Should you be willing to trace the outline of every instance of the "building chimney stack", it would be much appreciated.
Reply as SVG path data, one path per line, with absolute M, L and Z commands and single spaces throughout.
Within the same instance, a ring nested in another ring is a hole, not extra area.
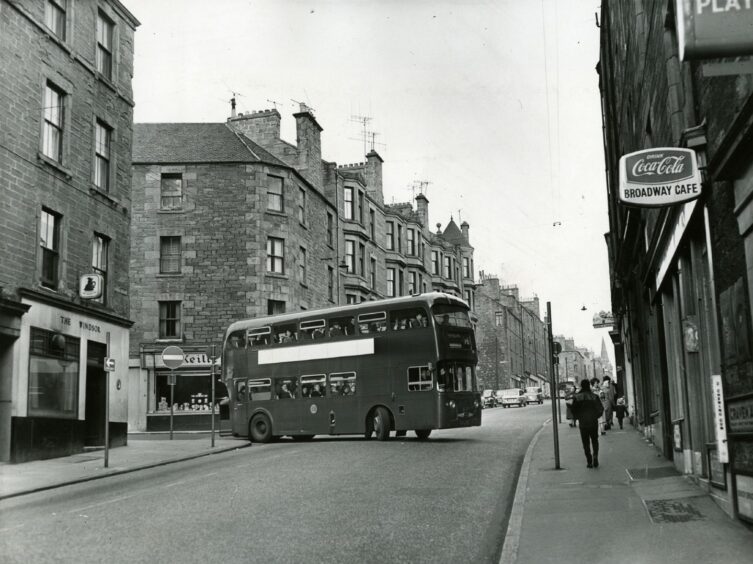
M 322 187 L 321 133 L 322 128 L 315 119 L 311 109 L 305 103 L 299 103 L 299 113 L 293 114 L 296 120 L 296 125 L 298 160 L 298 166 L 301 172 L 317 189 Z
M 464 220 L 461 224 L 461 230 L 464 238 L 467 243 L 469 244 L 469 224 L 465 221 Z
M 420 192 L 415 198 L 417 210 L 420 219 L 424 227 L 428 227 L 429 223 L 428 203 L 429 203 L 428 199 Z

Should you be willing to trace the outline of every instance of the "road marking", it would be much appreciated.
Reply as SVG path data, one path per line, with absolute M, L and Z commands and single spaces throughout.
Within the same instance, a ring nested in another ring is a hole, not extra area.
M 187 480 L 182 480 L 172 483 L 168 484 L 165 486 L 163 486 L 167 488 L 172 487 L 178 485 L 185 484 Z
M 205 475 L 205 477 L 214 476 L 218 474 L 217 472 L 211 472 L 213 473 L 209 473 Z
M 16 525 L 0 529 L 0 533 L 10 531 L 12 530 L 21 528 L 25 526 L 25 524 L 19 524 L 17 525 Z
M 69 511 L 71 513 L 82 511 L 92 508 L 124 500 L 133 497 L 133 495 L 126 495 L 128 496 L 123 496 L 97 503 L 82 507 L 77 508 Z

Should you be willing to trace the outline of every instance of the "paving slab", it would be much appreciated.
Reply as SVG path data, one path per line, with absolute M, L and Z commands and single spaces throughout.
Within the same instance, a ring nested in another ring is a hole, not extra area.
M 634 429 L 612 430 L 600 437 L 600 468 L 587 469 L 578 430 L 564 423 L 559 425 L 560 469 L 555 469 L 553 427 L 550 421 L 535 438 L 524 461 L 505 543 L 500 561 L 504 564 L 588 563 L 592 564 L 693 563 L 724 562 L 728 564 L 750 564 L 753 560 L 753 531 L 742 523 L 729 517 L 714 501 L 709 493 L 684 476 Z

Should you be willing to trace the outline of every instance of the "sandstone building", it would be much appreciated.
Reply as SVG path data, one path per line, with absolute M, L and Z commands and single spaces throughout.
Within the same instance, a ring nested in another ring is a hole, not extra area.
M 129 423 L 132 430 L 165 430 L 169 424 L 168 371 L 159 354 L 169 343 L 181 346 L 187 355 L 174 390 L 175 429 L 208 429 L 212 363 L 211 345 L 219 357 L 225 327 L 239 319 L 435 290 L 456 294 L 473 304 L 473 249 L 468 240 L 469 225 L 464 222 L 459 229 L 452 219 L 444 230 L 433 232 L 428 227 L 428 198 L 417 195 L 416 204 L 384 204 L 381 155 L 372 150 L 364 162 L 339 166 L 321 158 L 321 127 L 310 109 L 302 104 L 296 118 L 296 145 L 280 137 L 281 114 L 275 109 L 231 116 L 226 123 L 180 124 L 134 124 L 131 314 L 135 322 L 131 336 Z
M 109 394 L 110 432 L 112 444 L 122 444 L 127 438 L 127 372 L 129 337 L 129 234 L 131 174 L 132 87 L 134 32 L 140 22 L 117 0 L 72 3 L 61 0 L 1 0 L 0 7 L 0 266 L 0 461 L 19 461 L 63 455 L 104 443 L 106 399 Z M 104 359 L 109 354 L 116 364 L 105 390 Z

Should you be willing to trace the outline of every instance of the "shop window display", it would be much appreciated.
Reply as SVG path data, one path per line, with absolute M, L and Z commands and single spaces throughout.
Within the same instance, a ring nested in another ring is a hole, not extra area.
M 178 413 L 184 413 L 211 412 L 211 376 L 207 374 L 197 375 L 177 374 L 173 400 L 173 412 Z M 158 373 L 156 379 L 156 412 L 163 413 L 170 411 L 170 387 L 168 383 L 168 375 Z M 223 398 L 216 390 L 215 405 Z

